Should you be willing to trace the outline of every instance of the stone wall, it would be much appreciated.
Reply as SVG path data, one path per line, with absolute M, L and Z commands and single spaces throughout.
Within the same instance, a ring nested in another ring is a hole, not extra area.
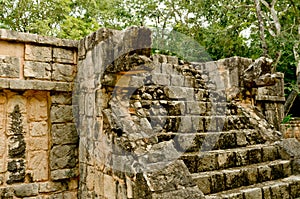
M 0 29 L 0 105 L 1 109 L 0 136 L 0 198 L 34 198 L 38 199 L 63 198 L 77 198 L 78 180 L 78 136 L 75 127 L 72 110 L 72 93 L 73 83 L 77 68 L 77 42 L 14 32 Z
M 8 31 L 0 30 L 0 120 L 0 198 L 26 198 L 30 199 L 71 198 L 187 198 L 204 198 L 203 192 L 196 184 L 191 172 L 211 171 L 238 165 L 240 161 L 233 161 L 232 154 L 237 155 L 238 151 L 218 155 L 212 150 L 223 150 L 275 141 L 279 139 L 278 127 L 282 117 L 283 97 L 283 77 L 280 73 L 271 75 L 264 65 L 257 65 L 265 62 L 236 57 L 205 63 L 189 63 L 172 56 L 158 55 L 150 56 L 152 39 L 150 29 L 133 27 L 122 31 L 102 29 L 77 42 Z M 260 145 L 255 148 L 252 158 L 254 163 L 263 150 Z M 214 182 L 209 189 L 219 191 L 218 182 Z M 245 157 L 240 158 L 241 163 L 247 158 L 248 148 Z M 202 182 L 204 178 L 195 181 Z

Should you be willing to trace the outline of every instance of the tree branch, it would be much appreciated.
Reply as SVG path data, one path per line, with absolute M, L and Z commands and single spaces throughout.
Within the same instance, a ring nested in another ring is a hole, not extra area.
M 259 24 L 259 28 L 260 34 L 261 43 L 263 51 L 263 56 L 267 56 L 268 54 L 268 49 L 265 38 L 265 34 L 264 32 L 265 30 L 262 18 L 261 13 L 260 1 L 258 0 L 254 0 L 255 4 L 256 12 Z

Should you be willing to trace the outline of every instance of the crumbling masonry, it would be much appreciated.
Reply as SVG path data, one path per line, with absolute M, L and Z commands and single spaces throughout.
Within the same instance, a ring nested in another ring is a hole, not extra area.
M 196 199 L 203 198 L 275 199 L 300 197 L 300 145 L 296 139 L 284 139 L 280 129 L 280 123 L 284 115 L 283 105 L 285 101 L 283 87 L 283 75 L 279 73 L 271 73 L 270 60 L 263 58 L 255 60 L 237 57 L 203 63 L 189 63 L 172 56 L 158 55 L 150 55 L 152 42 L 150 29 L 133 27 L 123 31 L 101 29 L 79 41 L 64 40 L 5 30 L 0 31 L 0 199 L 24 198 L 29 199 L 60 199 L 89 198 L 122 199 L 161 198 Z

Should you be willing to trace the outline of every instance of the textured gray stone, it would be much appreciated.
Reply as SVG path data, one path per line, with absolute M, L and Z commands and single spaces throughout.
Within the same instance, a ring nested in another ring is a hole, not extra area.
M 72 106 L 70 105 L 55 105 L 51 107 L 51 111 L 50 116 L 51 116 L 51 120 L 53 123 L 57 123 L 72 122 L 74 118 L 73 117 Z
M 56 81 L 61 81 L 70 82 L 74 80 L 76 68 L 75 69 L 75 65 L 65 64 L 59 64 L 55 63 L 54 65 L 53 63 L 53 70 L 52 79 Z
M 50 164 L 51 170 L 68 168 L 72 168 L 76 166 L 78 160 L 77 159 L 77 146 L 75 145 L 61 145 L 63 146 L 58 145 L 53 147 L 50 154 Z
M 0 56 L 0 77 L 7 77 L 16 78 L 20 77 L 20 70 L 21 62 L 20 58 L 14 57 L 4 56 Z
M 50 80 L 51 78 L 51 67 L 50 63 L 38 62 L 29 61 L 25 61 L 24 66 L 24 77 L 26 77 L 38 79 L 43 79 Z
M 52 127 L 52 140 L 53 144 L 59 145 L 68 144 L 75 144 L 77 143 L 79 138 L 78 135 L 75 124 L 71 123 L 66 123 L 68 124 L 53 124 Z
M 23 185 L 18 185 L 14 187 L 14 191 L 16 196 L 19 197 L 23 197 L 34 196 L 38 195 L 38 190 L 39 186 L 36 184 L 21 184 Z
M 76 59 L 74 51 L 69 49 L 57 48 L 53 48 L 53 58 L 55 62 L 63 63 L 67 63 L 74 64 Z
M 68 179 L 78 177 L 79 173 L 77 168 L 73 169 L 65 169 L 55 170 L 51 171 L 51 179 L 55 181 L 58 180 Z

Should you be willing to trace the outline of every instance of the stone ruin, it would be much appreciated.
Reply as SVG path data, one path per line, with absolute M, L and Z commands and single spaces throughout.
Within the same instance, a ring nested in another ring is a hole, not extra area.
M 299 142 L 295 139 L 283 139 L 280 124 L 284 116 L 284 105 L 283 74 L 272 72 L 271 61 L 265 58 L 254 60 L 238 57 L 208 62 L 186 62 L 173 56 L 151 55 L 151 33 L 150 29 L 133 27 L 123 31 L 101 29 L 79 41 L 64 40 L 5 30 L 0 30 L 0 119 L 0 199 L 53 199 L 95 198 L 113 199 L 168 198 L 205 199 L 220 198 L 259 199 L 300 198 L 300 161 Z

